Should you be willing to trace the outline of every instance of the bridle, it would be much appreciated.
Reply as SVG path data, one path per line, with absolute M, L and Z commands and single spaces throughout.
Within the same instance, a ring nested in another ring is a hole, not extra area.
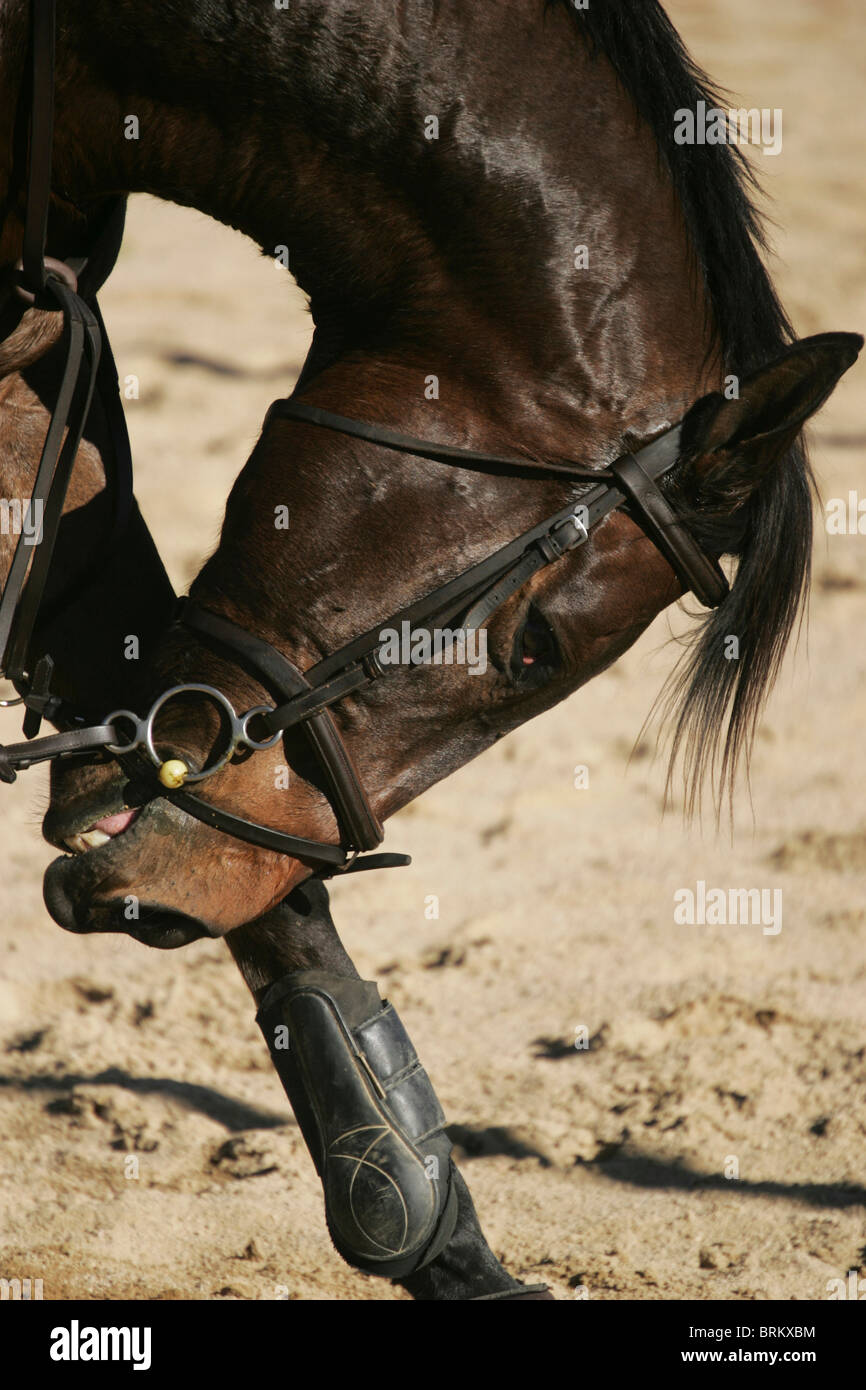
M 0 701 L 0 705 L 25 705 L 24 731 L 28 740 L 36 737 L 42 718 L 58 715 L 61 702 L 50 694 L 52 661 L 44 656 L 28 674 L 28 658 L 37 617 L 44 616 L 44 596 L 69 481 L 95 393 L 105 408 L 113 445 L 113 467 L 105 482 L 112 495 L 112 523 L 105 546 L 76 576 L 68 588 L 80 589 L 97 574 L 107 555 L 121 544 L 135 509 L 129 441 L 119 394 L 117 373 L 95 296 L 115 264 L 123 236 L 126 202 L 123 198 L 111 201 L 87 256 L 61 261 L 45 255 L 51 186 L 54 86 L 55 2 L 31 4 L 31 70 L 24 79 L 18 121 L 27 120 L 27 185 L 23 249 L 13 293 L 24 303 L 49 312 L 60 310 L 63 318 L 63 372 L 28 506 L 29 516 L 41 515 L 41 533 L 35 546 L 28 545 L 23 526 L 0 600 L 0 672 L 18 689 L 19 699 Z M 80 730 L 39 741 L 39 760 L 96 746 L 96 730 L 85 738 Z M 14 767 L 28 765 L 20 757 L 7 759 L 0 750 L 0 780 L 14 780 Z
M 719 561 L 702 551 L 657 484 L 681 459 L 681 423 L 602 470 L 492 455 L 417 439 L 376 424 L 360 422 L 291 398 L 273 403 L 264 422 L 290 420 L 338 432 L 401 453 L 467 469 L 568 481 L 582 485 L 581 495 L 481 561 L 358 636 L 304 672 L 269 642 L 189 599 L 180 599 L 174 624 L 254 676 L 275 700 L 238 714 L 225 693 L 205 683 L 178 684 L 160 694 L 144 718 L 129 710 L 116 710 L 92 727 L 72 713 L 76 728 L 37 739 L 41 717 L 57 720 L 61 703 L 50 694 L 51 660 L 44 657 L 28 675 L 27 659 L 73 465 L 94 391 L 98 389 L 113 423 L 117 496 L 123 495 L 114 532 L 121 535 L 131 510 L 131 467 L 116 374 L 94 296 L 97 285 L 81 298 L 73 263 L 45 258 L 53 129 L 55 0 L 31 0 L 33 65 L 25 238 L 18 289 L 39 308 L 63 310 L 66 351 L 64 371 L 30 501 L 44 506 L 43 536 L 30 567 L 21 534 L 0 603 L 0 668 L 24 693 L 26 742 L 0 747 L 0 780 L 14 781 L 17 771 L 37 762 L 103 751 L 118 759 L 134 785 L 147 781 L 147 800 L 162 796 L 199 821 L 246 842 L 312 862 L 320 875 L 409 863 L 406 855 L 364 854 L 380 844 L 385 834 L 331 713 L 331 706 L 399 668 L 383 662 L 383 631 L 408 623 L 415 634 L 453 623 L 454 635 L 480 630 L 498 608 L 540 571 L 586 542 L 594 525 L 623 505 L 674 568 L 685 591 L 692 590 L 705 606 L 717 607 L 729 592 Z M 339 846 L 294 836 L 226 812 L 186 790 L 225 768 L 237 752 L 273 749 L 289 730 L 302 727 L 327 784 L 342 840 Z M 213 761 L 196 771 L 178 758 L 163 758 L 156 745 L 155 720 L 173 698 L 201 694 L 215 703 L 229 732 Z M 115 210 L 101 236 L 116 255 L 120 243 Z M 97 260 L 114 262 L 103 246 Z

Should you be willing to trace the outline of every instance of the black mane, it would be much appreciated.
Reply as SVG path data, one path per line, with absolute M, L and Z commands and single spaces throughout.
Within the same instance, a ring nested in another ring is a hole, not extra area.
M 725 370 L 743 376 L 777 353 L 794 336 L 761 257 L 767 246 L 762 220 L 754 201 L 758 181 L 738 145 L 679 145 L 674 142 L 675 111 L 695 108 L 698 101 L 727 110 L 732 103 L 694 63 L 658 0 L 592 0 L 586 10 L 575 10 L 571 0 L 546 0 L 547 7 L 565 4 L 584 43 L 607 58 L 640 115 L 651 128 L 679 200 L 713 315 Z M 797 441 L 758 489 L 733 528 L 739 539 L 725 547 L 740 559 L 730 597 L 702 622 L 673 678 L 665 708 L 674 715 L 671 764 L 684 752 L 687 810 L 695 809 L 704 773 L 720 774 L 717 784 L 717 812 L 726 787 L 731 796 L 740 759 L 748 760 L 757 720 L 778 672 L 789 640 L 805 606 L 810 584 L 814 481 L 802 442 Z M 715 538 L 712 523 L 702 531 L 699 514 L 692 525 L 697 540 L 712 549 Z M 740 637 L 740 661 L 725 659 L 725 637 L 731 633 Z

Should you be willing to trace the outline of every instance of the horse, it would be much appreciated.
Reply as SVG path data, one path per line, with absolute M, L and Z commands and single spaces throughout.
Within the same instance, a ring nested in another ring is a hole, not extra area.
M 748 170 L 735 146 L 676 144 L 676 113 L 719 102 L 656 2 L 577 9 L 558 0 L 515 0 L 483 15 L 372 3 L 268 11 L 223 4 L 108 6 L 65 6 L 58 42 L 55 184 L 78 219 L 116 193 L 146 190 L 190 204 L 247 232 L 268 255 L 286 252 L 314 316 L 315 338 L 293 400 L 274 409 L 230 496 L 219 546 L 191 587 L 191 613 L 165 628 L 130 708 L 153 707 L 122 754 L 55 765 L 45 836 L 67 854 L 46 873 L 46 904 L 68 930 L 123 930 L 126 899 L 140 900 L 149 944 L 174 945 L 202 933 L 234 940 L 301 888 L 355 812 L 355 849 L 372 849 L 386 817 L 528 719 L 559 702 L 618 658 L 658 614 L 691 587 L 709 604 L 675 689 L 674 753 L 683 752 L 690 805 L 707 770 L 717 772 L 717 797 L 732 785 L 808 591 L 812 480 L 799 434 L 863 346 L 857 334 L 825 334 L 797 343 L 767 274 Z M 311 969 L 272 982 L 262 1001 L 274 1060 L 314 1148 L 323 1141 L 322 1082 L 305 1072 L 304 1027 L 325 1029 L 333 1051 L 370 1022 Z M 440 594 L 456 584 L 458 630 L 486 633 L 486 670 L 423 659 L 382 670 L 381 631 L 395 615 L 438 616 L 423 597 Z M 411 1278 L 427 1277 L 459 1228 L 460 1194 L 446 1180 Z M 4 10 L 0 65 L 13 74 L 26 52 L 26 4 Z M 10 277 L 21 244 L 21 189 L 7 192 L 0 258 Z M 6 184 L 14 183 L 14 101 L 0 116 Z M 161 778 L 144 786 L 128 761 L 148 740 Z M 291 1066 L 274 1049 L 282 1026 L 301 1055 Z M 481 593 L 457 583 L 483 571 L 493 582 Z M 732 585 L 717 566 L 722 555 L 737 562 Z M 208 780 L 206 800 L 188 793 L 189 781 Z M 221 745 L 227 711 L 234 731 L 227 756 Z M 730 635 L 738 636 L 739 660 L 724 655 Z M 319 743 L 300 734 L 319 719 Z M 178 879 L 178 852 L 193 871 Z
M 114 536 L 112 486 L 126 439 L 114 437 L 104 396 L 97 392 L 73 466 L 48 587 L 30 645 L 34 661 L 50 652 L 54 663 L 53 687 L 58 697 L 80 710 L 97 709 L 106 701 L 120 705 L 134 698 L 138 684 L 123 656 L 129 625 L 139 637 L 144 661 L 174 612 L 175 596 L 147 525 L 133 500 L 121 530 Z M 0 344 L 0 455 L 4 460 L 4 490 L 20 498 L 32 490 L 36 461 L 49 424 L 49 402 L 55 399 L 61 374 L 60 317 L 8 301 L 2 326 L 11 325 Z M 269 988 L 293 972 L 316 969 L 353 980 L 361 978 L 338 936 L 324 883 L 313 877 L 257 921 L 251 921 L 227 937 L 228 946 L 255 1001 L 260 1003 Z M 542 1298 L 541 1286 L 529 1291 L 503 1269 L 484 1239 L 468 1188 L 455 1167 L 459 1214 L 447 1248 L 424 1269 L 400 1281 L 415 1297 L 432 1300 L 503 1296 L 524 1301 Z M 125 934 L 168 950 L 175 943 L 163 932 L 155 942 L 146 922 L 134 918 L 126 922 Z M 13 537 L 0 534 L 0 576 L 7 577 L 14 552 Z M 76 231 L 69 225 L 56 228 L 60 241 L 69 246 Z M 82 567 L 80 555 L 97 556 L 97 564 Z M 81 244 L 92 244 L 95 233 L 88 227 Z M 113 536 L 115 544 L 105 545 L 106 533 Z M 100 281 L 108 270 L 103 264 L 97 277 Z

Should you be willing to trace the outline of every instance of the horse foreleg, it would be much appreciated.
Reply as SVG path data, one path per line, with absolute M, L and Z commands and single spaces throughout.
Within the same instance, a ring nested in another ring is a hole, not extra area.
M 229 934 L 227 942 L 250 990 L 260 1006 L 259 1023 L 324 1185 L 329 1226 L 336 1247 L 349 1264 L 395 1280 L 419 1300 L 525 1299 L 551 1297 L 548 1293 L 521 1285 L 508 1275 L 485 1242 L 468 1189 L 451 1157 L 441 1109 L 395 1012 L 380 1000 L 374 984 L 362 981 L 340 940 L 330 914 L 326 887 L 316 879 L 303 884 L 266 916 Z

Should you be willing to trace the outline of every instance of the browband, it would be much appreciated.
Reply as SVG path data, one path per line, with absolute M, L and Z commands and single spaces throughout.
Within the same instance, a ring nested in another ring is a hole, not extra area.
M 403 453 L 475 469 L 491 468 L 595 483 L 612 482 L 623 496 L 610 505 L 604 505 L 602 515 L 628 499 L 639 523 L 671 565 L 686 590 L 691 590 L 707 608 L 717 607 L 729 592 L 729 583 L 717 559 L 704 553 L 672 508 L 654 480 L 675 465 L 680 451 L 681 424 L 663 433 L 637 453 L 620 456 L 608 469 L 591 470 L 575 465 L 498 456 L 422 440 L 377 424 L 356 421 L 290 397 L 273 403 L 266 418 L 265 427 L 274 418 L 291 418 L 364 440 Z M 599 518 L 590 516 L 589 525 Z

